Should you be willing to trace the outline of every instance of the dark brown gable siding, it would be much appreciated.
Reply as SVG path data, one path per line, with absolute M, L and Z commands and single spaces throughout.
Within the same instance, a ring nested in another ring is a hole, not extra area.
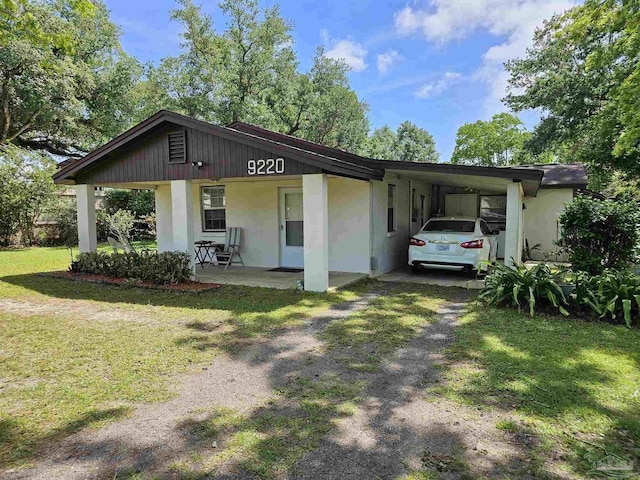
M 249 160 L 276 158 L 281 156 L 270 152 L 190 128 L 186 128 L 186 143 L 187 161 L 183 164 L 172 164 L 167 160 L 169 156 L 167 134 L 182 129 L 181 127 L 171 126 L 160 131 L 118 155 L 100 160 L 95 167 L 78 177 L 77 183 L 90 183 L 101 184 L 190 179 L 211 179 L 248 177 L 247 164 Z M 282 175 L 293 175 L 321 173 L 321 169 L 285 157 L 285 171 Z M 192 162 L 200 161 L 204 164 L 201 168 L 192 166 Z M 276 174 L 259 176 L 279 176 Z

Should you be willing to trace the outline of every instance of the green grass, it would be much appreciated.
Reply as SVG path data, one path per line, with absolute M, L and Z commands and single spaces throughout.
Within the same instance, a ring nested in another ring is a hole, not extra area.
M 502 310 L 477 307 L 466 315 L 457 331 L 456 341 L 449 353 L 458 361 L 446 374 L 448 385 L 441 391 L 450 398 L 477 407 L 501 410 L 518 421 L 504 420 L 495 427 L 513 433 L 524 429 L 540 438 L 539 450 L 553 450 L 560 459 L 560 467 L 582 476 L 590 469 L 593 460 L 612 453 L 631 459 L 640 457 L 640 331 L 601 323 L 590 323 L 560 318 L 527 317 L 512 310 Z
M 14 313 L 0 313 L 0 465 L 17 466 L 29 461 L 41 446 L 79 429 L 104 423 L 127 415 L 136 404 L 166 399 L 174 394 L 175 375 L 196 370 L 221 352 L 236 353 L 247 338 L 272 335 L 281 329 L 302 323 L 310 316 L 338 301 L 353 297 L 353 293 L 319 294 L 245 287 L 226 287 L 200 294 L 151 291 L 142 289 L 98 285 L 39 276 L 36 272 L 65 269 L 68 262 L 68 253 L 63 247 L 0 251 L 0 300 L 14 305 Z

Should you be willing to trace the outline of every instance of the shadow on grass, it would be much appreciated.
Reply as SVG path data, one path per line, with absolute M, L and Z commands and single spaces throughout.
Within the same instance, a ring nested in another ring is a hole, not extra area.
M 553 443 L 568 446 L 567 461 L 582 475 L 592 467 L 592 461 L 583 459 L 587 453 L 596 458 L 611 453 L 637 459 L 640 452 L 640 399 L 637 394 L 640 366 L 640 331 L 602 323 L 589 323 L 560 318 L 531 318 L 510 310 L 487 309 L 477 306 L 457 332 L 457 340 L 450 352 L 460 363 L 446 374 L 451 381 L 443 391 L 449 396 L 474 405 L 483 405 L 507 412 L 515 410 L 548 432 Z
M 92 409 L 60 427 L 50 431 L 45 435 L 34 434 L 25 430 L 18 420 L 7 418 L 0 420 L 0 448 L 9 452 L 8 458 L 10 462 L 13 458 L 27 458 L 46 449 L 55 449 L 58 442 L 72 434 L 89 427 L 96 426 L 106 422 L 121 419 L 130 413 L 131 407 L 122 406 L 112 408 Z M 18 449 L 13 447 L 19 445 Z
M 91 458 L 84 458 L 82 453 L 74 455 L 73 461 L 98 460 L 97 478 L 149 478 L 157 476 L 179 479 L 297 478 L 301 479 L 396 478 L 406 474 L 408 478 L 472 478 L 471 458 L 479 454 L 468 451 L 469 439 L 462 438 L 460 432 L 441 424 L 405 422 L 397 418 L 397 411 L 409 409 L 422 397 L 425 385 L 439 382 L 440 372 L 429 362 L 429 353 L 446 347 L 453 323 L 449 317 L 439 322 L 437 298 L 456 301 L 457 308 L 462 309 L 470 294 L 430 287 L 369 283 L 367 287 L 371 304 L 367 307 L 356 302 L 339 302 L 308 324 L 293 324 L 273 335 L 244 343 L 248 335 L 242 326 L 229 328 L 220 338 L 207 322 L 192 322 L 188 326 L 194 333 L 177 340 L 198 349 L 222 348 L 249 368 L 253 365 L 268 365 L 270 386 L 278 393 L 267 403 L 252 410 L 213 408 L 184 419 L 175 427 L 174 434 L 181 440 L 140 448 L 126 439 L 78 446 L 76 452 L 90 452 Z M 501 461 L 492 463 L 485 473 L 491 478 L 529 476 L 526 451 L 519 451 Z M 538 469 L 538 478 L 552 475 Z M 62 463 L 70 460 L 64 457 L 57 460 Z
M 261 312 L 266 313 L 297 304 L 310 307 L 340 300 L 340 296 L 336 293 L 319 294 L 310 292 L 297 292 L 293 290 L 282 290 L 265 288 L 223 285 L 218 289 L 199 293 L 162 291 L 122 286 L 101 285 L 87 282 L 75 282 L 43 276 L 33 273 L 0 277 L 0 281 L 48 296 L 65 299 L 84 300 L 113 303 L 122 303 L 202 310 L 228 310 L 237 314 Z

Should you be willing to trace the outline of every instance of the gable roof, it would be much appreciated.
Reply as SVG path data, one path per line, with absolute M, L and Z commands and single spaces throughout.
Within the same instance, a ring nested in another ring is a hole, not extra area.
M 54 176 L 56 183 L 69 183 L 81 172 L 91 168 L 113 154 L 152 133 L 168 123 L 195 129 L 233 141 L 242 143 L 266 150 L 321 169 L 327 173 L 367 180 L 382 180 L 387 169 L 397 170 L 446 173 L 452 174 L 507 178 L 527 182 L 529 191 L 534 193 L 539 186 L 543 188 L 584 188 L 587 184 L 587 174 L 582 164 L 558 164 L 498 167 L 489 167 L 435 163 L 411 162 L 368 158 L 336 148 L 330 147 L 242 122 L 236 121 L 225 127 L 212 124 L 166 110 L 161 110 L 94 151 L 77 160 L 61 162 L 60 169 Z
M 81 171 L 88 168 L 116 151 L 129 145 L 157 129 L 162 125 L 168 123 L 196 129 L 208 133 L 287 156 L 297 161 L 320 168 L 328 173 L 367 180 L 374 179 L 382 179 L 384 173 L 379 169 L 352 163 L 342 159 L 329 156 L 238 130 L 219 126 L 198 120 L 173 112 L 162 110 L 95 150 L 77 160 L 65 164 L 53 177 L 55 182 L 60 183 L 73 178 Z

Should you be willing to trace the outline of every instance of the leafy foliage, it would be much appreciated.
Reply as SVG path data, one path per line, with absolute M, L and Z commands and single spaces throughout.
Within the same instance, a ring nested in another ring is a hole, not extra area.
M 495 114 L 490 121 L 480 120 L 474 123 L 467 123 L 458 129 L 455 148 L 452 155 L 451 162 L 455 164 L 466 164 L 486 166 L 499 166 L 511 164 L 529 163 L 533 160 L 523 148 L 525 141 L 529 138 L 530 134 L 526 129 L 523 122 L 517 117 L 508 113 Z
M 638 203 L 634 202 L 620 202 L 608 199 L 604 200 L 595 199 L 589 196 L 577 196 L 571 203 L 566 206 L 560 217 L 560 222 L 562 226 L 560 243 L 574 269 L 596 275 L 608 268 L 624 268 L 626 264 L 634 259 L 635 249 L 640 241 L 640 215 Z
M 112 214 L 120 210 L 128 210 L 138 216 L 145 217 L 151 214 L 155 211 L 155 201 L 154 192 L 150 190 L 137 190 L 115 189 L 110 189 L 105 192 L 104 207 L 107 213 Z
M 291 23 L 283 19 L 277 6 L 260 9 L 256 0 L 224 1 L 219 5 L 228 20 L 225 30 L 218 32 L 214 29 L 212 18 L 190 0 L 180 0 L 178 9 L 172 11 L 172 18 L 184 27 L 182 48 L 180 56 L 164 58 L 159 67 L 147 66 L 145 80 L 135 87 L 139 108 L 139 121 L 163 107 L 204 120 L 224 124 L 239 120 L 330 146 L 350 150 L 357 150 L 366 137 L 369 127 L 366 104 L 360 100 L 350 86 L 347 75 L 348 67 L 344 62 L 325 57 L 322 49 L 317 50 L 310 71 L 298 72 L 298 62 L 293 47 Z
M 564 14 L 552 18 L 535 34 L 533 47 L 528 50 L 526 58 L 510 61 L 505 65 L 511 74 L 510 84 L 511 90 L 505 101 L 517 112 L 538 107 L 546 114 L 533 133 L 530 146 L 535 153 L 557 147 L 564 159 L 583 162 L 591 167 L 592 181 L 599 183 L 615 170 L 620 170 L 631 176 L 640 173 L 640 118 L 637 113 L 640 108 L 640 31 L 638 27 L 639 9 L 638 2 L 617 0 L 588 0 Z
M 10 243 L 13 236 L 20 232 L 22 241 L 25 245 L 34 243 L 33 232 L 33 225 L 47 204 L 53 200 L 58 189 L 53 183 L 52 175 L 55 171 L 55 162 L 49 157 L 33 152 L 26 151 L 12 145 L 0 146 L 0 243 L 6 245 Z
M 118 134 L 131 122 L 133 102 L 129 101 L 129 92 L 142 70 L 136 61 L 122 52 L 119 43 L 119 33 L 115 25 L 110 21 L 106 7 L 100 1 L 70 0 L 40 2 L 23 0 L 5 2 L 14 13 L 0 15 L 0 103 L 4 106 L 0 112 L 0 145 L 12 144 L 34 150 L 43 150 L 58 155 L 77 157 Z
M 384 126 L 375 130 L 362 148 L 362 153 L 367 156 L 378 159 L 436 163 L 439 159 L 439 155 L 436 149 L 433 137 L 430 133 L 410 122 L 405 121 L 398 127 L 397 132 L 393 132 L 388 126 Z
M 580 306 L 587 306 L 601 318 L 610 317 L 611 320 L 622 319 L 629 328 L 637 319 L 640 312 L 640 277 L 629 272 L 625 271 L 606 270 L 597 276 L 590 276 L 584 273 L 579 273 L 576 277 L 576 288 L 570 297 Z
M 528 306 L 530 316 L 534 316 L 536 306 L 542 303 L 555 307 L 564 315 L 568 315 L 566 308 L 567 302 L 561 287 L 556 283 L 555 278 L 549 266 L 545 264 L 538 264 L 531 268 L 519 264 L 513 268 L 498 263 L 486 278 L 484 287 L 477 298 L 487 304 L 496 306 L 503 304 L 520 308 L 524 306 Z
M 125 210 L 119 210 L 112 214 L 106 213 L 103 218 L 110 234 L 121 244 L 125 246 L 125 248 L 129 248 L 132 240 L 132 233 L 135 223 L 135 217 L 132 212 Z
M 190 266 L 190 255 L 182 252 L 165 252 L 157 254 L 141 254 L 134 252 L 109 254 L 102 252 L 91 252 L 89 253 L 81 253 L 72 267 L 75 272 L 138 280 L 145 283 L 164 284 L 170 284 L 183 283 L 189 281 L 192 273 Z

